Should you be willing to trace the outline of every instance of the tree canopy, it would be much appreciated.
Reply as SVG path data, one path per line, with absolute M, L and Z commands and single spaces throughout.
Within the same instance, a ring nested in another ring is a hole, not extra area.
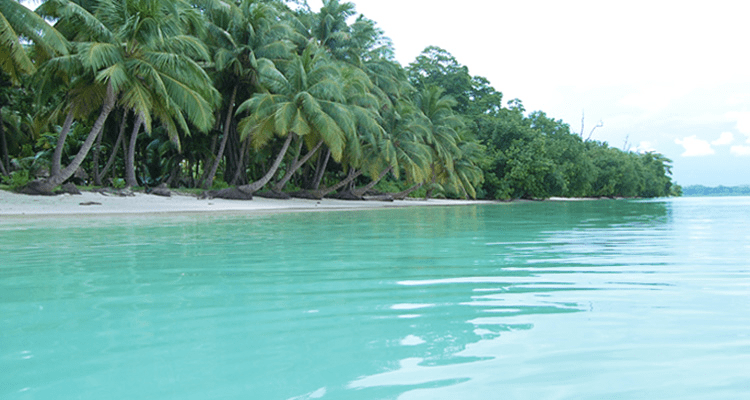
M 260 195 L 318 197 L 329 194 L 351 198 L 376 195 L 501 199 L 563 197 L 654 197 L 680 194 L 671 179 L 671 161 L 660 154 L 623 151 L 572 133 L 568 125 L 539 111 L 527 112 L 519 98 L 506 101 L 485 77 L 471 75 L 468 68 L 442 47 L 429 46 L 405 68 L 394 60 L 393 44 L 376 22 L 358 14 L 352 2 L 326 0 L 316 13 L 304 1 L 262 0 L 45 0 L 34 12 L 11 0 L 0 0 L 0 174 L 13 187 L 31 193 L 49 193 L 64 182 L 122 187 L 160 186 L 214 189 L 213 195 L 225 195 L 235 186 L 240 196 Z

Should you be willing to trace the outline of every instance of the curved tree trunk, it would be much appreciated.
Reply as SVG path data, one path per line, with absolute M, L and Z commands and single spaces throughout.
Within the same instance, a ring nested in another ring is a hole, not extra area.
M 244 178 L 242 175 L 246 170 L 245 158 L 249 150 L 249 139 L 247 139 L 240 145 L 241 149 L 238 160 L 236 164 L 236 170 L 233 177 L 231 181 L 231 185 L 235 185 L 239 182 L 246 181 L 246 175 Z
M 101 151 L 101 143 L 104 135 L 102 131 L 97 138 L 96 143 L 93 147 L 93 162 L 92 160 L 93 168 L 94 182 L 96 185 L 100 185 L 100 183 L 96 183 L 101 181 L 100 176 L 99 160 L 99 156 Z
M 313 190 L 318 190 L 326 169 L 328 161 L 329 161 L 331 153 L 330 149 L 328 149 L 324 158 L 322 165 L 319 165 L 317 171 L 316 169 L 316 174 L 313 186 L 312 187 Z
M 310 150 L 305 156 L 295 162 L 289 169 L 281 180 L 274 186 L 273 191 L 280 192 L 296 171 L 303 165 L 319 150 L 323 143 L 323 140 L 320 140 L 315 147 Z
M 332 186 L 316 190 L 300 192 L 295 194 L 299 197 L 303 197 L 310 198 L 321 199 L 327 195 L 345 186 L 351 182 L 362 174 L 361 170 L 355 172 L 354 168 L 350 168 L 349 172 L 346 178 L 336 184 Z
M 381 180 L 394 168 L 390 166 L 381 172 L 377 178 L 373 180 L 365 186 L 359 189 L 352 190 L 352 192 L 355 196 L 360 197 L 362 196 L 373 187 Z
M 101 177 L 102 173 L 99 167 L 99 158 L 101 151 L 101 143 L 104 135 L 102 131 L 99 135 L 97 139 L 96 144 L 94 147 L 93 161 L 94 175 L 94 184 L 101 187 Z M 116 150 L 117 145 L 119 145 L 120 136 L 125 128 L 126 118 L 128 110 L 124 109 L 123 115 L 118 135 L 114 149 Z
M 223 155 L 229 135 L 232 118 L 235 99 L 237 91 L 237 85 L 233 89 L 228 106 L 227 114 L 225 120 L 222 140 L 214 162 L 206 179 L 203 184 L 204 189 L 210 189 L 213 184 L 213 181 Z
M 65 142 L 73 121 L 73 113 L 72 108 L 67 115 L 56 144 L 55 150 L 53 154 L 50 170 L 50 177 L 52 177 L 60 174 L 61 168 L 61 160 L 64 149 Z
M 105 165 L 99 174 L 95 176 L 95 185 L 102 186 L 102 181 L 107 175 L 110 168 L 113 164 L 115 160 L 121 144 L 123 140 L 124 132 L 127 124 L 127 120 L 128 110 L 126 109 L 123 114 L 122 120 L 116 140 L 114 145 L 112 148 L 112 152 Z
M 431 183 L 426 192 L 425 196 L 425 200 L 429 200 L 431 196 L 434 189 L 434 185 L 436 182 L 437 177 L 436 175 L 434 163 L 431 167 L 432 172 L 432 176 Z
M 56 174 L 52 175 L 47 179 L 39 181 L 34 181 L 27 185 L 28 192 L 34 192 L 38 194 L 51 193 L 53 188 L 59 185 L 72 176 L 80 166 L 87 155 L 104 126 L 104 123 L 114 107 L 116 99 L 116 95 L 110 83 L 107 87 L 107 93 L 99 115 L 92 127 L 88 136 L 78 152 L 70 164 Z
M 295 137 L 299 138 L 299 142 L 298 143 L 296 152 L 295 152 L 293 160 L 290 160 L 287 166 L 286 172 L 287 170 L 287 172 L 292 169 L 292 168 L 297 162 L 298 161 L 301 154 L 304 143 L 304 141 L 302 138 L 295 134 Z M 280 178 L 276 181 L 276 185 L 277 184 L 287 175 L 285 173 L 285 176 Z
M 135 171 L 135 159 L 134 161 L 137 137 L 144 118 L 139 114 L 136 119 L 131 135 L 125 161 L 125 174 L 126 186 L 131 187 L 138 186 Z
M 401 192 L 391 194 L 394 200 L 395 199 L 400 200 L 404 200 L 409 194 L 422 187 L 424 182 L 420 182 Z
M 288 133 L 285 141 L 275 160 L 265 175 L 260 179 L 254 182 L 244 185 L 238 187 L 239 190 L 247 194 L 251 194 L 262 188 L 264 186 L 272 179 L 279 167 L 291 143 L 293 135 L 294 134 Z
M 0 108 L 0 144 L 2 147 L 2 159 L 0 159 L 0 173 L 4 176 L 8 176 L 10 168 L 8 147 L 7 146 L 6 134 L 3 121 L 1 112 L 2 108 Z

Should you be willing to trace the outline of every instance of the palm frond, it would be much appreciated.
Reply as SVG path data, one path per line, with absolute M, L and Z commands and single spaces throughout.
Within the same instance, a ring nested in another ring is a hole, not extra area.
M 160 74 L 170 96 L 187 115 L 190 121 L 200 130 L 205 132 L 210 129 L 214 122 L 215 115 L 210 101 L 206 99 L 186 84 L 171 77 L 165 74 Z
M 14 83 L 20 83 L 20 75 L 29 74 L 37 70 L 29 58 L 16 33 L 3 14 L 0 13 L 0 69 L 8 74 Z
M 68 43 L 64 36 L 53 27 L 48 24 L 39 14 L 30 10 L 18 2 L 11 0 L 0 0 L 0 22 L 0 30 L 6 29 L 3 25 L 11 27 L 15 34 L 27 38 L 49 55 L 64 55 L 68 54 Z
M 43 2 L 36 10 L 42 17 L 58 20 L 56 25 L 60 31 L 66 32 L 70 31 L 71 35 L 80 40 L 89 41 L 108 42 L 112 42 L 114 35 L 110 29 L 98 18 L 93 15 L 86 9 L 72 1 L 64 0 L 48 0 Z M 99 5 L 100 8 L 106 2 L 101 1 Z
M 103 68 L 106 68 L 119 62 L 123 61 L 122 55 L 120 47 L 114 44 L 97 42 L 85 42 L 77 44 L 79 58 L 83 66 L 93 71 L 98 71 Z

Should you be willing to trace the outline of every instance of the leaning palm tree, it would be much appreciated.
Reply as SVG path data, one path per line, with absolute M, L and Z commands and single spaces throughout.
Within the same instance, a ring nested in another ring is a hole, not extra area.
M 390 172 L 398 179 L 404 172 L 406 181 L 419 186 L 429 178 L 431 157 L 430 148 L 424 143 L 424 139 L 429 133 L 423 119 L 417 118 L 417 113 L 412 104 L 402 100 L 396 103 L 396 107 L 382 111 L 384 129 L 386 134 L 380 144 L 377 154 L 377 159 L 370 164 L 380 169 L 372 181 L 363 187 L 353 190 L 354 196 L 361 196 L 371 189 Z
M 348 132 L 352 135 L 347 137 L 345 150 L 341 159 L 337 160 L 348 173 L 346 178 L 335 185 L 323 188 L 315 188 L 304 195 L 307 197 L 320 198 L 342 187 L 351 182 L 357 177 L 368 170 L 373 172 L 374 168 L 365 168 L 372 159 L 375 152 L 385 133 L 380 123 L 378 111 L 381 105 L 377 97 L 369 91 L 374 87 L 363 70 L 348 64 L 342 64 L 342 79 L 344 96 L 346 100 L 346 105 L 352 116 L 355 130 Z M 324 173 L 325 167 L 319 173 Z
M 458 131 L 462 126 L 461 119 L 452 111 L 457 102 L 451 97 L 444 95 L 444 89 L 436 86 L 428 86 L 416 94 L 415 103 L 422 113 L 423 117 L 423 122 L 428 128 L 425 142 L 431 149 L 432 156 L 431 169 L 431 177 L 427 191 L 426 197 L 429 198 L 435 189 L 443 189 L 442 185 L 449 182 L 453 179 L 453 173 L 454 159 L 460 151 L 458 146 L 459 138 Z
M 263 68 L 262 82 L 269 92 L 258 93 L 238 107 L 237 114 L 247 112 L 251 115 L 241 120 L 239 129 L 243 137 L 249 137 L 254 148 L 259 149 L 268 145 L 275 136 L 284 138 L 284 142 L 272 164 L 264 176 L 252 183 L 238 187 L 241 192 L 251 194 L 265 186 L 276 173 L 293 139 L 304 140 L 308 147 L 312 151 L 324 144 L 330 149 L 332 157 L 336 160 L 342 159 L 347 137 L 352 135 L 355 128 L 351 112 L 346 106 L 340 79 L 340 70 L 314 42 L 310 42 L 301 55 L 295 57 L 285 65 L 283 73 L 270 67 Z M 258 60 L 263 64 L 270 64 L 269 60 Z
M 188 120 L 200 130 L 207 130 L 213 123 L 213 111 L 217 95 L 208 76 L 195 59 L 207 59 L 208 55 L 202 43 L 194 36 L 186 34 L 186 29 L 198 27 L 200 15 L 186 2 L 159 0 L 98 0 L 95 15 L 73 2 L 65 0 L 49 0 L 39 7 L 49 16 L 58 19 L 60 24 L 68 30 L 75 24 L 74 34 L 77 41 L 74 54 L 52 58 L 43 67 L 44 83 L 64 81 L 69 92 L 66 105 L 67 116 L 59 137 L 49 178 L 33 184 L 33 191 L 47 192 L 69 178 L 78 169 L 101 131 L 109 114 L 118 103 L 135 114 L 136 119 L 126 160 L 126 179 L 129 185 L 136 185 L 134 162 L 135 139 L 142 126 L 149 132 L 153 118 L 158 119 L 179 148 L 179 130 L 189 134 Z M 59 157 L 74 117 L 86 114 L 100 106 L 100 113 L 79 151 L 67 167 L 60 168 Z
M 484 179 L 481 164 L 485 157 L 485 147 L 478 142 L 479 141 L 461 138 L 458 144 L 459 151 L 453 163 L 453 171 L 451 183 L 456 192 L 460 192 L 467 200 L 470 198 L 477 198 L 476 188 Z M 470 136 L 466 134 L 463 136 Z
M 120 103 L 136 115 L 136 119 L 129 143 L 125 166 L 126 174 L 125 179 L 128 186 L 136 186 L 135 157 L 136 140 L 141 126 L 150 133 L 152 119 L 156 118 L 166 130 L 171 140 L 180 148 L 179 132 L 190 135 L 189 122 L 200 131 L 204 132 L 212 127 L 214 120 L 213 112 L 218 100 L 218 93 L 214 88 L 208 75 L 195 60 L 209 60 L 208 52 L 202 42 L 189 33 L 194 28 L 201 25 L 200 16 L 187 2 L 161 0 L 117 2 L 110 0 L 100 0 L 96 15 L 106 26 L 115 27 L 111 43 L 119 51 L 103 63 L 104 71 L 111 70 L 110 79 L 120 79 Z
M 208 1 L 203 0 L 204 14 L 208 28 L 204 40 L 211 50 L 213 63 L 210 71 L 215 80 L 215 85 L 220 91 L 225 104 L 218 110 L 221 114 L 216 127 L 221 128 L 221 139 L 218 149 L 212 155 L 203 180 L 203 188 L 210 188 L 228 145 L 233 158 L 238 159 L 240 143 L 237 137 L 234 105 L 243 102 L 255 92 L 262 90 L 259 80 L 259 70 L 264 64 L 259 64 L 257 60 L 268 59 L 279 65 L 290 58 L 295 48 L 294 42 L 302 40 L 282 17 L 281 10 L 275 4 L 256 0 L 243 0 L 236 3 L 217 0 Z M 233 140 L 229 141 L 231 135 Z M 235 162 L 231 164 L 242 164 Z

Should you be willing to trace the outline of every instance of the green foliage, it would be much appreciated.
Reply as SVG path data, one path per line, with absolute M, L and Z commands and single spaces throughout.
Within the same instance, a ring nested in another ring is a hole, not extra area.
M 117 178 L 113 180 L 112 184 L 113 188 L 117 189 L 121 189 L 126 187 L 127 184 L 126 183 L 125 179 L 121 178 Z
M 215 164 L 224 178 L 212 180 L 215 189 L 275 175 L 278 184 L 294 190 L 334 185 L 351 171 L 362 173 L 356 184 L 357 188 L 386 175 L 374 188 L 394 193 L 422 185 L 412 196 L 506 199 L 562 197 L 653 197 L 680 194 L 680 187 L 671 183 L 671 161 L 659 154 L 623 152 L 604 143 L 588 141 L 571 132 L 568 125 L 539 111 L 528 112 L 518 98 L 503 104 L 503 95 L 481 76 L 474 76 L 445 49 L 430 45 L 405 69 L 394 60 L 393 44 L 375 22 L 357 14 L 353 3 L 337 0 L 324 0 L 321 12 L 313 12 L 303 1 L 261 0 L 218 1 L 154 0 L 46 0 L 34 14 L 14 1 L 0 0 L 1 14 L 9 22 L 0 21 L 0 67 L 3 73 L 0 95 L 0 119 L 8 153 L 0 155 L 7 171 L 11 164 L 33 176 L 51 166 L 56 149 L 64 165 L 80 166 L 88 176 L 108 167 L 115 186 L 124 187 L 123 170 L 129 181 L 151 186 L 166 182 L 173 186 L 193 187 L 211 181 Z M 115 104 L 117 119 L 101 113 L 103 104 Z M 96 122 L 102 128 L 101 138 L 91 134 Z M 18 47 L 18 37 L 29 40 L 30 45 Z M 66 115 L 73 115 L 73 123 L 63 127 Z M 92 145 L 98 157 L 84 156 Z M 145 132 L 132 125 L 142 120 Z M 55 23 L 40 25 L 41 16 Z M 57 149 L 59 135 L 67 137 Z M 128 132 L 136 131 L 132 144 Z
M 230 185 L 221 179 L 217 178 L 213 181 L 211 189 L 216 190 L 224 189 L 230 187 Z
M 13 190 L 19 189 L 29 183 L 31 179 L 28 170 L 20 170 L 11 172 L 9 176 L 3 176 L 2 179 L 3 183 L 9 186 Z

